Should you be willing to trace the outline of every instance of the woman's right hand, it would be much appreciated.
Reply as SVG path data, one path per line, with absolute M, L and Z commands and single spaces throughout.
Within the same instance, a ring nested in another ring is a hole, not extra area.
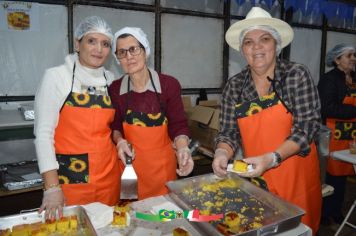
M 42 204 L 39 210 L 39 214 L 40 213 L 44 210 L 45 210 L 45 219 L 56 219 L 56 214 L 58 210 L 58 216 L 60 219 L 63 215 L 63 209 L 65 202 L 65 198 L 62 190 L 60 186 L 56 186 L 48 189 L 44 191 L 43 195 Z
M 128 155 L 132 157 L 132 160 L 134 160 L 134 156 L 130 147 L 128 143 L 125 139 L 121 139 L 117 144 L 116 146 L 118 151 L 119 158 L 120 158 L 124 165 L 126 165 L 126 155 Z
M 229 158 L 228 156 L 228 152 L 226 149 L 222 148 L 218 148 L 215 150 L 214 159 L 212 165 L 213 170 L 215 175 L 222 177 L 226 176 L 227 172 L 227 167 Z

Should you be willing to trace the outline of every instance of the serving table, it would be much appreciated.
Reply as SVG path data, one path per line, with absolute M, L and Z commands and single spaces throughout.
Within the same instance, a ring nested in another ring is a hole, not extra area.
M 173 229 L 179 227 L 183 228 L 189 232 L 191 236 L 206 236 L 207 234 L 199 228 L 199 222 L 194 222 L 194 224 L 186 219 L 174 219 L 170 221 L 162 222 L 153 222 L 137 219 L 134 215 L 136 211 L 143 213 L 150 214 L 154 214 L 159 209 L 172 210 L 176 210 L 180 209 L 175 203 L 169 195 L 161 196 L 150 198 L 132 203 L 132 212 L 130 215 L 130 226 L 123 229 L 111 226 L 108 226 L 97 230 L 97 234 L 100 236 L 128 235 L 132 236 L 136 236 L 141 235 L 140 232 L 150 232 L 149 236 L 150 235 L 172 236 Z M 308 236 L 312 236 L 312 230 L 307 226 L 301 223 L 297 227 L 279 234 L 273 234 L 280 236 L 291 236 L 295 235 Z
M 353 164 L 354 170 L 356 174 L 356 154 L 352 154 L 350 153 L 350 149 L 344 149 L 346 150 L 335 151 L 330 154 L 333 159 L 344 161 Z M 335 236 L 339 235 L 339 234 L 345 225 L 351 226 L 352 228 L 356 229 L 356 225 L 352 224 L 349 222 L 348 221 L 352 213 L 355 208 L 356 204 L 356 198 L 353 203 L 344 220 L 338 229 L 335 235 Z
M 356 154 L 352 154 L 350 153 L 350 149 L 343 149 L 345 150 L 335 151 L 334 151 L 330 153 L 331 157 L 335 159 L 336 160 L 338 160 L 351 163 L 353 166 L 356 173 Z

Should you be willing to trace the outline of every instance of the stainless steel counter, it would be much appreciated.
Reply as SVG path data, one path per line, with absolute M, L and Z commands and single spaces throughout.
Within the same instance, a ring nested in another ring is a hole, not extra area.
M 343 150 L 331 152 L 331 155 L 334 159 L 343 161 L 348 162 L 352 164 L 356 165 L 356 154 L 351 154 L 349 149 L 344 149 L 346 150 Z
M 18 110 L 0 110 L 0 130 L 16 128 L 24 128 L 33 127 L 34 123 L 34 121 L 26 121 L 23 116 L 21 112 Z

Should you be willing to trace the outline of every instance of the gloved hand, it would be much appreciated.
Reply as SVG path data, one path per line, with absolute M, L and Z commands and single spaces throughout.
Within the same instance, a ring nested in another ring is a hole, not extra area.
M 194 167 L 194 162 L 191 156 L 191 154 L 190 150 L 186 145 L 185 147 L 179 148 L 176 153 L 179 169 L 176 170 L 177 174 L 180 176 L 185 176 L 189 175 L 192 171 Z
M 44 210 L 45 210 L 45 219 L 55 219 L 56 217 L 56 213 L 58 210 L 58 216 L 61 217 L 63 216 L 63 209 L 65 202 L 65 200 L 64 195 L 62 190 L 58 185 L 57 187 L 53 187 L 48 189 L 44 191 L 43 195 L 42 204 L 39 210 L 39 214 L 40 213 Z
M 134 160 L 134 156 L 132 150 L 131 152 L 131 147 L 125 139 L 121 139 L 117 144 L 116 146 L 117 148 L 119 157 L 124 164 L 125 166 L 126 164 L 126 155 L 128 155 L 132 157 L 132 160 Z
M 227 167 L 229 159 L 227 150 L 222 148 L 218 148 L 215 150 L 214 159 L 212 165 L 213 170 L 215 175 L 222 177 L 226 175 L 227 173 Z
M 249 178 L 253 177 L 257 177 L 262 176 L 263 173 L 268 170 L 272 168 L 274 168 L 273 158 L 273 154 L 271 153 L 266 153 L 260 156 L 250 157 L 242 160 L 245 161 L 247 163 L 252 165 L 254 170 L 243 173 L 241 173 L 238 175 L 245 177 L 249 177 Z

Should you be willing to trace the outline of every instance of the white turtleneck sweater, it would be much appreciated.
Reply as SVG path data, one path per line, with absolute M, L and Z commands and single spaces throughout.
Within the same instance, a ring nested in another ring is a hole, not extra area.
M 54 136 L 55 130 L 58 124 L 60 110 L 67 97 L 71 90 L 74 62 L 76 62 L 75 76 L 74 77 L 73 92 L 81 92 L 82 87 L 94 86 L 98 89 L 102 88 L 107 84 L 109 86 L 114 79 L 114 75 L 103 67 L 96 69 L 90 69 L 81 65 L 76 54 L 71 54 L 66 57 L 63 65 L 51 68 L 46 71 L 36 93 L 34 106 L 35 112 L 34 133 L 36 138 L 35 141 L 36 152 L 39 166 L 40 173 L 46 172 L 50 170 L 58 169 L 59 166 L 56 160 L 54 144 Z M 104 73 L 107 79 L 107 81 L 105 80 Z

